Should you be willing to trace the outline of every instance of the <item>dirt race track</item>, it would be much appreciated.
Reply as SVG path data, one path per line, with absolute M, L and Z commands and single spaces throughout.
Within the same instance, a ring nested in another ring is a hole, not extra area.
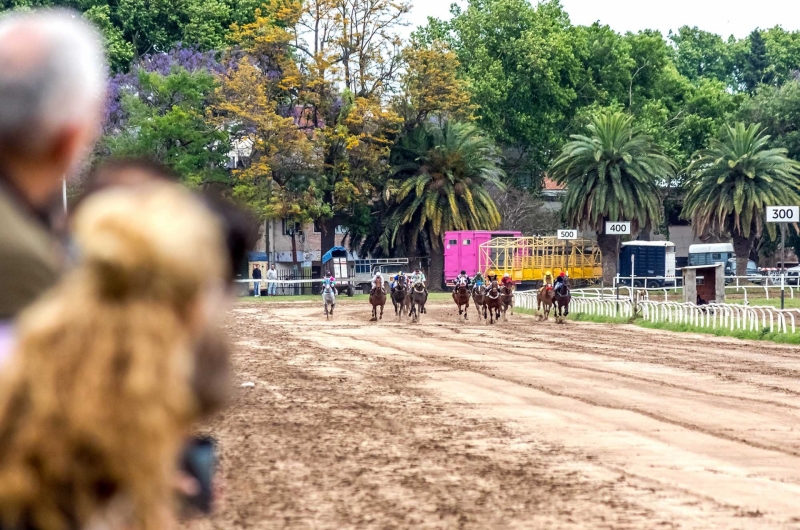
M 474 321 L 461 325 L 452 304 L 433 303 L 420 324 L 397 323 L 389 302 L 383 323 L 369 323 L 370 307 L 363 301 L 344 301 L 332 322 L 325 322 L 320 303 L 238 304 L 230 315 L 229 328 L 235 343 L 236 384 L 252 381 L 256 387 L 241 389 L 230 408 L 207 427 L 220 440 L 226 501 L 214 519 L 192 522 L 191 528 L 290 528 L 294 529 L 405 528 L 515 529 L 520 528 L 800 528 L 800 348 L 647 330 L 631 326 L 539 323 L 533 317 L 516 315 L 494 328 Z

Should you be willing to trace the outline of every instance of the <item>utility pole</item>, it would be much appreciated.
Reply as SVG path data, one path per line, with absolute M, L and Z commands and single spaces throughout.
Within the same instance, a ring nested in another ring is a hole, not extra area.
M 785 310 L 785 229 L 787 223 L 796 223 L 800 218 L 800 206 L 766 206 L 766 221 L 769 223 L 780 223 L 781 229 L 781 249 L 782 253 L 781 262 L 781 310 Z

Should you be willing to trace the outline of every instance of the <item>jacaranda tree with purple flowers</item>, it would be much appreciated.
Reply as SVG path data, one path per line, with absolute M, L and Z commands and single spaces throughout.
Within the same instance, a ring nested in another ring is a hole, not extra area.
M 215 125 L 205 111 L 218 84 L 217 74 L 222 69 L 213 52 L 202 52 L 197 49 L 178 46 L 167 52 L 145 56 L 129 73 L 117 74 L 112 80 L 107 108 L 107 119 L 104 138 L 100 145 L 101 154 L 115 156 L 147 157 L 165 164 L 181 175 L 185 182 L 195 185 L 202 185 L 211 182 L 228 182 L 226 166 L 230 149 L 229 135 L 226 130 Z

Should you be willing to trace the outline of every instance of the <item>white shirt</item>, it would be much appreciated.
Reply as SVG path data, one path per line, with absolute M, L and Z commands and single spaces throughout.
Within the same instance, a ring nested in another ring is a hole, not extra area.
M 273 269 L 270 269 L 267 273 L 267 279 L 272 280 L 276 280 L 277 278 L 277 271 Z

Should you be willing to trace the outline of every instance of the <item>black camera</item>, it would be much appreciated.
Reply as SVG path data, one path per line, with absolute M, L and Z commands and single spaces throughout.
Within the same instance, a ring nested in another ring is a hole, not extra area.
M 180 468 L 198 482 L 199 490 L 196 495 L 184 497 L 184 503 L 187 508 L 194 508 L 206 514 L 210 513 L 212 509 L 213 493 L 213 482 L 217 464 L 217 455 L 216 440 L 210 437 L 193 437 L 186 445 L 183 451 Z

